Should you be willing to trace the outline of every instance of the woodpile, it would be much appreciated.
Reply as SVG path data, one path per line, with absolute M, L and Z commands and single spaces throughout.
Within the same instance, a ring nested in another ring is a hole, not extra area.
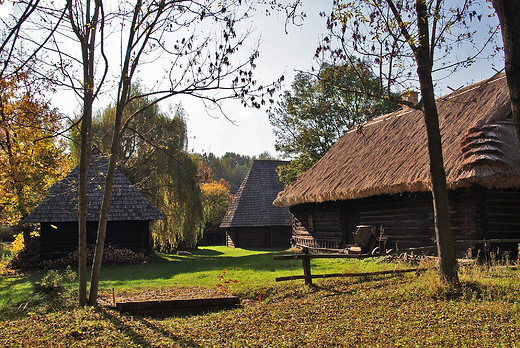
M 106 245 L 104 249 L 102 260 L 102 265 L 118 265 L 141 264 L 147 263 L 152 260 L 152 256 L 147 256 L 142 253 L 137 253 L 125 248 L 121 248 L 111 245 Z M 54 260 L 46 260 L 40 263 L 40 268 L 47 269 L 55 269 L 66 268 L 67 266 L 76 267 L 78 266 L 79 254 L 79 250 L 69 253 L 66 257 Z M 87 248 L 87 265 L 91 265 L 94 257 L 95 246 L 92 245 Z
M 78 267 L 79 254 L 78 250 L 70 253 L 65 257 L 58 259 L 40 261 L 40 257 L 39 253 L 40 247 L 40 237 L 32 237 L 30 243 L 17 254 L 13 258 L 8 265 L 9 269 L 23 271 L 35 271 L 39 269 L 60 269 L 68 267 L 66 266 Z M 154 257 L 148 256 L 143 253 L 138 253 L 126 248 L 119 248 L 110 244 L 105 246 L 102 261 L 102 265 L 115 265 L 142 264 L 150 262 Z M 92 245 L 87 248 L 87 264 L 91 266 L 94 256 L 95 245 Z
M 40 237 L 32 237 L 29 243 L 19 252 L 13 257 L 7 266 L 8 269 L 22 271 L 24 272 L 33 270 L 37 270 L 39 265 L 39 261 Z

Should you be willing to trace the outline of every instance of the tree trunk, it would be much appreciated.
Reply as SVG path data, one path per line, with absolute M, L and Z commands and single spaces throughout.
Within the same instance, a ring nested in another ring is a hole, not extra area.
M 67 4 L 69 16 L 73 30 L 81 45 L 83 72 L 83 112 L 81 124 L 79 187 L 78 198 L 78 242 L 79 256 L 78 279 L 78 293 L 79 305 L 83 306 L 87 304 L 87 286 L 86 263 L 87 234 L 86 219 L 88 203 L 86 193 L 87 178 L 91 159 L 91 135 L 92 107 L 94 99 L 94 66 L 95 62 L 94 58 L 96 37 L 96 27 L 92 28 L 88 26 L 76 25 L 75 20 L 81 23 L 97 23 L 98 14 L 101 3 L 96 0 L 92 18 L 90 18 L 91 10 L 91 2 L 87 0 L 86 4 L 85 19 L 75 17 L 76 13 L 71 0 Z
M 97 238 L 91 276 L 91 281 L 89 297 L 89 304 L 93 306 L 97 305 L 97 296 L 99 287 L 100 273 L 105 240 L 108 217 L 110 206 L 110 201 L 113 185 L 113 180 L 116 168 L 121 122 L 122 115 L 118 115 L 116 111 L 116 118 L 114 126 L 114 131 L 112 141 L 111 152 L 107 174 L 106 178 L 98 228 Z
M 89 298 L 89 304 L 93 306 L 97 305 L 97 299 L 99 284 L 102 259 L 110 204 L 110 200 L 113 184 L 113 179 L 116 167 L 122 124 L 123 113 L 127 103 L 130 90 L 131 82 L 130 63 L 134 69 L 138 64 L 138 57 L 132 57 L 129 53 L 124 57 L 124 62 L 119 83 L 113 134 L 112 138 L 110 160 L 105 185 L 101 211 L 100 216 L 96 246 L 91 276 L 91 284 Z M 138 19 L 142 5 L 142 1 L 138 0 L 134 6 L 133 19 L 130 28 L 130 32 L 127 47 L 127 52 L 131 52 L 134 41 L 136 30 L 132 30 L 138 25 Z M 165 5 L 162 1 L 161 8 Z M 149 30 L 154 28 L 150 25 Z
M 432 188 L 436 237 L 441 277 L 452 283 L 458 283 L 456 254 L 454 249 L 450 223 L 449 206 L 447 191 L 446 176 L 443 161 L 442 145 L 437 108 L 435 100 L 433 84 L 431 73 L 432 67 L 432 58 L 430 54 L 428 19 L 428 11 L 424 0 L 417 0 L 417 11 L 419 42 L 416 52 L 417 69 L 422 97 L 422 106 L 427 132 L 430 163 L 430 172 Z
M 91 117 L 85 112 L 84 112 L 81 124 L 80 160 L 79 177 L 78 210 L 78 238 L 79 258 L 78 277 L 79 305 L 84 307 L 87 303 L 87 286 L 86 263 L 86 242 L 87 230 L 86 223 L 87 205 L 86 188 L 87 176 L 89 168 L 91 155 L 90 140 L 90 127 Z
M 520 28 L 520 2 L 507 0 L 493 0 L 492 2 L 499 19 L 501 27 L 505 57 L 505 67 L 510 96 L 512 113 L 518 145 L 520 145 Z

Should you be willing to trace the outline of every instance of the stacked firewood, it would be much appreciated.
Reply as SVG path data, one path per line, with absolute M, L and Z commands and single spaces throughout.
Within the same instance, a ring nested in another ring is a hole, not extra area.
M 47 269 L 62 269 L 68 266 L 77 267 L 79 258 L 79 251 L 77 250 L 60 259 L 48 260 L 40 262 L 40 254 L 39 256 L 40 242 L 39 237 L 32 237 L 30 243 L 21 250 L 8 264 L 9 269 L 23 272 L 32 271 L 36 271 L 39 269 L 49 270 Z M 102 261 L 102 265 L 114 265 L 143 264 L 149 262 L 154 258 L 143 253 L 138 253 L 126 248 L 119 248 L 110 244 L 105 246 Z M 92 245 L 87 248 L 87 265 L 91 265 L 94 257 L 95 246 Z
M 24 272 L 28 271 L 37 270 L 39 265 L 39 257 L 40 241 L 39 237 L 32 237 L 29 243 L 12 258 L 7 267 L 12 270 L 20 271 Z
M 102 260 L 102 265 L 119 265 L 140 264 L 149 263 L 153 258 L 142 253 L 137 253 L 125 248 L 121 248 L 111 245 L 107 245 L 104 249 Z M 47 269 L 53 269 L 66 268 L 67 266 L 76 267 L 78 266 L 79 254 L 79 250 L 69 253 L 66 257 L 53 260 L 46 260 L 40 263 L 40 268 Z M 86 256 L 87 260 L 87 265 L 91 265 L 94 258 L 95 247 L 92 244 L 87 250 Z

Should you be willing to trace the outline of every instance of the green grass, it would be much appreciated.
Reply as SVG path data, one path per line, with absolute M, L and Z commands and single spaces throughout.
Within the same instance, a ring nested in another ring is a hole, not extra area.
M 115 266 L 103 266 L 101 272 L 100 289 L 109 291 L 113 289 L 122 290 L 169 286 L 182 287 L 199 286 L 205 288 L 216 288 L 223 270 L 227 270 L 225 276 L 239 281 L 230 285 L 230 291 L 243 295 L 248 296 L 250 289 L 263 289 L 271 287 L 275 284 L 275 277 L 302 274 L 302 264 L 300 260 L 288 261 L 276 261 L 272 259 L 273 254 L 284 250 L 249 250 L 228 248 L 222 245 L 214 247 L 202 247 L 195 251 L 189 256 L 179 256 L 172 254 L 157 254 L 157 260 L 149 264 L 141 265 Z M 0 278 L 0 309 L 13 303 L 22 302 L 33 291 L 33 284 L 41 281 L 42 273 L 25 276 Z M 313 260 L 312 265 L 316 273 L 337 272 L 344 271 L 346 261 L 328 260 Z
M 413 274 L 316 280 L 313 287 L 304 286 L 302 280 L 276 283 L 274 277 L 302 274 L 301 261 L 272 261 L 273 251 L 255 251 L 208 246 L 197 251 L 192 256 L 161 255 L 158 261 L 148 265 L 103 267 L 101 288 L 123 290 L 138 288 L 200 286 L 214 289 L 223 269 L 227 269 L 226 276 L 238 280 L 232 289 L 242 296 L 242 308 L 233 310 L 183 317 L 152 318 L 123 315 L 108 309 L 76 308 L 68 294 L 31 296 L 32 284 L 41 278 L 41 274 L 0 279 L 0 296 L 13 296 L 0 313 L 0 346 L 63 347 L 371 347 L 520 347 L 520 270 L 496 265 L 490 268 L 476 266 L 463 267 L 460 271 L 461 287 L 451 287 L 440 281 L 434 264 L 425 264 L 431 269 L 418 276 Z M 404 264 L 386 263 L 376 260 L 356 260 L 323 259 L 312 261 L 312 273 L 367 272 L 408 266 Z

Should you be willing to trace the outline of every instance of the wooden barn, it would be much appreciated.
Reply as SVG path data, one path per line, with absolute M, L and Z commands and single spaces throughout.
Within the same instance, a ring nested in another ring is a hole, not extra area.
M 292 239 L 295 244 L 317 248 L 341 249 L 354 244 L 353 233 L 359 225 L 383 227 L 389 249 L 434 245 L 435 238 L 426 131 L 422 112 L 406 108 L 378 118 L 346 133 L 321 160 L 278 195 L 274 204 L 281 207 L 289 207 L 295 219 Z M 442 97 L 437 100 L 446 174 L 449 194 L 452 230 L 455 240 L 499 239 L 520 238 L 520 155 L 512 121 L 509 95 L 505 75 L 499 74 L 493 77 Z M 460 254 L 469 246 L 459 249 Z M 482 245 L 471 245 L 478 248 Z
M 40 223 L 40 256 L 41 260 L 60 258 L 65 256 L 78 248 L 78 208 L 79 164 L 62 180 L 53 185 L 45 199 L 25 218 L 23 222 L 34 223 Z M 149 238 L 149 222 L 165 218 L 122 173 L 116 170 L 111 198 L 105 243 L 139 252 L 148 252 L 150 247 Z M 102 189 L 108 169 L 108 159 L 102 155 L 98 150 L 94 149 L 87 179 L 87 244 L 96 244 L 97 230 L 103 193 Z
M 245 177 L 232 202 L 229 209 L 220 226 L 226 230 L 226 245 L 230 247 L 249 248 L 288 248 L 290 244 L 292 219 L 288 208 L 274 206 L 273 202 L 279 192 L 283 190 L 284 185 L 279 180 L 276 168 L 288 162 L 281 161 L 255 160 Z

